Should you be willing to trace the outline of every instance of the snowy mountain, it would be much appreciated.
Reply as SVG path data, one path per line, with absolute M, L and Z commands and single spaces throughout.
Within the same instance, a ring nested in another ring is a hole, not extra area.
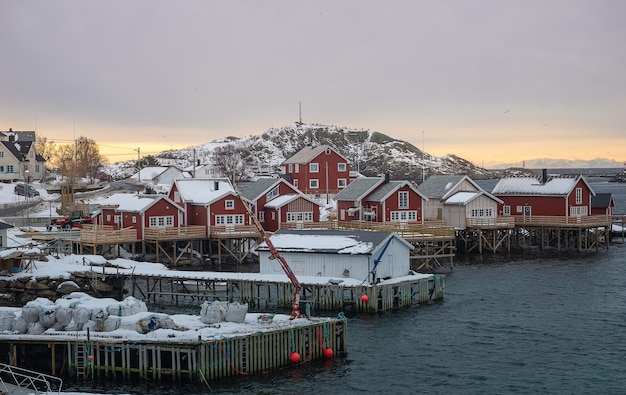
M 494 177 L 491 172 L 454 155 L 436 157 L 424 152 L 407 142 L 376 131 L 324 125 L 295 123 L 281 128 L 271 128 L 260 135 L 241 138 L 231 137 L 219 139 L 199 146 L 178 150 L 167 151 L 154 155 L 161 165 L 174 165 L 182 169 L 189 167 L 195 162 L 202 164 L 211 163 L 212 152 L 216 147 L 231 144 L 248 147 L 254 154 L 257 168 L 250 170 L 269 169 L 273 172 L 279 172 L 278 166 L 287 158 L 306 145 L 329 145 L 343 155 L 351 163 L 351 169 L 367 176 L 373 176 L 389 172 L 392 179 L 406 179 L 420 181 L 432 174 L 467 174 L 476 179 Z M 126 178 L 134 172 L 134 160 L 109 166 L 109 172 L 116 179 Z

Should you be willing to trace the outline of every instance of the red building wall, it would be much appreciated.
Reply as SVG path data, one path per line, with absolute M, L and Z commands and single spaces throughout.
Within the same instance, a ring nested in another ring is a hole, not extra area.
M 244 206 L 237 196 L 231 193 L 232 194 L 227 195 L 216 201 L 211 203 L 209 207 L 210 217 L 209 222 L 210 222 L 209 226 L 216 226 L 216 216 L 223 215 L 231 215 L 244 214 L 244 221 L 243 225 L 250 225 L 251 221 Z M 226 201 L 232 201 L 233 207 L 232 209 L 226 209 Z
M 376 222 L 391 222 L 391 211 L 416 211 L 417 217 L 415 222 L 422 222 L 423 201 L 422 197 L 407 185 L 405 185 L 398 189 L 384 201 L 385 212 L 384 213 L 384 220 L 382 215 L 383 209 L 383 204 L 378 202 L 371 202 L 367 201 L 367 205 L 378 211 Z M 399 208 L 399 192 L 408 192 L 409 195 L 407 208 Z
M 332 149 L 328 152 L 322 152 L 309 163 L 296 165 L 297 164 L 287 165 L 286 173 L 292 177 L 292 183 L 301 191 L 307 194 L 317 194 L 322 195 L 327 193 L 332 194 L 338 193 L 342 189 L 338 185 L 338 179 L 345 179 L 345 186 L 350 182 L 350 168 L 349 163 Z M 318 172 L 310 172 L 310 163 L 318 163 Z M 318 180 L 317 187 L 310 187 L 310 179 Z M 339 171 L 339 163 L 345 163 L 345 171 Z
M 559 196 L 496 196 L 504 202 L 498 209 L 499 213 L 502 213 L 503 208 L 502 207 L 506 205 L 510 206 L 511 215 L 523 215 L 524 206 L 531 206 L 531 215 L 546 216 L 566 216 L 566 201 L 565 197 Z M 517 211 L 518 206 L 522 206 L 522 212 Z

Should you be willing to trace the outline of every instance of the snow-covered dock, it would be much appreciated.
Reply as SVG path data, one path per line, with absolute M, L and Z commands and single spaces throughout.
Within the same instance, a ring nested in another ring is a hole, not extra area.
M 130 297 L 121 302 L 110 299 L 98 299 L 76 292 L 56 301 L 36 300 L 21 308 L 0 308 L 0 362 L 36 370 L 54 375 L 67 375 L 75 377 L 112 377 L 130 380 L 138 377 L 156 380 L 186 381 L 204 381 L 226 376 L 252 374 L 304 363 L 312 360 L 346 355 L 347 348 L 345 320 L 329 318 L 298 318 L 291 320 L 288 315 L 272 315 L 246 312 L 247 306 L 205 302 L 199 309 L 200 315 L 169 315 L 148 312 L 144 303 Z

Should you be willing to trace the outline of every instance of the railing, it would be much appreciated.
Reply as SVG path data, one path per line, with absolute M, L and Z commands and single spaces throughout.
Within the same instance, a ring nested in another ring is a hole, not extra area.
M 255 225 L 220 225 L 218 226 L 210 226 L 210 235 L 218 237 L 225 236 L 241 237 L 242 236 L 251 236 L 256 237 L 261 235 Z
M 189 226 L 158 228 L 146 228 L 144 231 L 144 240 L 170 240 L 199 239 L 206 238 L 206 227 L 199 225 L 189 225 Z
M 124 242 L 124 243 L 140 241 L 137 235 L 137 229 L 129 228 L 120 229 L 116 226 L 106 225 L 83 225 L 80 231 L 80 236 L 79 241 L 85 243 L 109 243 Z
M 515 218 L 510 216 L 499 216 L 495 218 L 466 218 L 466 228 L 474 228 L 472 227 L 481 228 L 488 228 L 486 227 L 495 228 L 515 228 Z
M 611 223 L 611 218 L 605 215 L 583 216 L 571 216 L 567 217 L 563 216 L 537 216 L 534 215 L 530 216 L 511 216 L 514 218 L 516 226 L 529 225 L 545 225 L 549 226 L 551 225 L 574 226 L 609 226 Z
M 361 230 L 372 231 L 395 232 L 405 238 L 413 238 L 429 236 L 444 237 L 454 237 L 455 233 L 454 228 L 446 225 L 441 225 L 440 221 L 434 222 L 416 223 L 404 222 L 388 222 L 384 223 L 361 221 L 339 221 L 337 225 L 336 229 L 341 230 Z
M 0 363 L 0 394 L 22 393 L 49 394 L 61 392 L 63 382 L 60 378 L 21 368 Z M 16 386 L 22 389 L 27 391 L 21 392 L 8 387 L 12 385 Z
M 319 222 L 286 222 L 288 223 L 283 222 L 279 225 L 281 229 L 296 230 L 333 230 L 337 228 L 337 221 L 321 221 Z

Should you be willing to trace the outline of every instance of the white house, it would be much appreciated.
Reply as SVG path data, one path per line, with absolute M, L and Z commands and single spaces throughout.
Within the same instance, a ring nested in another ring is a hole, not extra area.
M 280 230 L 269 239 L 278 252 L 286 261 L 296 276 L 308 276 L 350 278 L 375 283 L 381 279 L 393 278 L 407 275 L 410 269 L 409 254 L 413 246 L 394 232 L 379 232 L 363 231 L 351 232 L 327 230 Z M 275 259 L 270 259 L 271 254 L 266 243 L 262 243 L 257 248 L 260 259 L 260 274 L 278 274 L 283 272 L 280 262 Z
M 155 185 L 163 185 L 170 186 L 178 179 L 184 178 L 184 175 L 182 171 L 176 167 L 171 165 L 169 166 L 149 166 L 145 167 L 130 177 L 131 178 L 146 183 L 151 183 Z

